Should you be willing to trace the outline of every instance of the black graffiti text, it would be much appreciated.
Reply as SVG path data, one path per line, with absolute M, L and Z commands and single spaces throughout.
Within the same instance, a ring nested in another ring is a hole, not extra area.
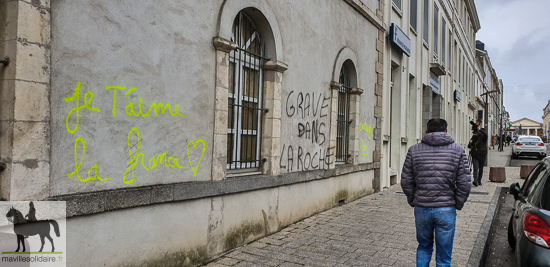
M 328 169 L 333 162 L 331 160 L 333 153 L 331 148 L 321 148 L 316 152 L 313 153 L 309 152 L 305 152 L 301 146 L 297 146 L 297 150 L 291 145 L 283 145 L 280 161 L 280 168 L 286 170 L 290 172 L 294 170 L 301 171 L 313 170 Z M 285 153 L 285 147 L 286 149 L 286 154 Z M 286 157 L 286 161 L 284 158 Z
M 328 110 L 329 104 L 324 102 L 330 99 L 330 97 L 326 98 L 321 94 L 318 94 L 317 100 L 313 92 L 310 96 L 310 92 L 305 94 L 301 92 L 296 95 L 295 98 L 293 97 L 294 91 L 291 91 L 288 96 L 286 102 L 286 113 L 288 117 L 292 117 L 295 115 L 303 119 L 312 115 L 314 117 L 318 116 L 322 118 L 328 116 Z
M 309 139 L 313 142 L 311 143 L 316 143 L 320 145 L 322 145 L 325 141 L 324 127 L 326 126 L 324 122 L 320 122 L 316 119 L 311 122 L 302 123 L 298 123 L 298 137 Z

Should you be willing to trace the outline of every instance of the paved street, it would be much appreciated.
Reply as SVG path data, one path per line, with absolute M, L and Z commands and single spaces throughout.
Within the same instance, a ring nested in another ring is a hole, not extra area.
M 208 264 L 209 267 L 226 266 L 415 266 L 416 243 L 413 210 L 408 204 L 399 184 L 386 189 L 381 192 L 366 196 L 353 202 L 326 211 L 289 226 L 279 232 L 233 250 Z M 523 181 L 519 178 L 519 168 L 506 168 L 507 180 L 504 184 L 489 182 L 489 168 L 484 169 L 483 186 L 473 187 L 470 197 L 462 210 L 458 212 L 456 233 L 454 245 L 452 266 L 478 266 L 482 259 L 483 248 L 488 236 L 490 226 L 495 214 L 496 204 L 502 187 L 508 187 L 511 183 Z M 503 152 L 489 150 L 489 165 L 505 167 L 511 152 L 511 147 L 506 147 Z M 435 256 L 430 264 L 435 267 Z
M 503 192 L 499 200 L 500 202 L 500 207 L 493 224 L 494 232 L 492 236 L 491 244 L 488 250 L 485 266 L 488 267 L 512 267 L 516 266 L 516 258 L 514 252 L 509 246 L 507 237 L 508 225 L 514 202 L 513 195 Z
M 507 239 L 508 224 L 512 211 L 514 200 L 513 196 L 507 193 L 503 193 L 500 198 L 499 210 L 493 224 L 494 234 L 490 237 L 492 238 L 491 245 L 488 249 L 488 253 L 485 266 L 512 267 L 516 266 L 516 258 L 513 250 L 509 247 Z M 523 164 L 537 164 L 540 160 L 535 157 L 522 157 L 518 159 L 510 159 L 510 166 L 519 167 Z M 524 180 L 519 183 L 522 185 Z M 547 143 L 547 149 L 550 148 Z

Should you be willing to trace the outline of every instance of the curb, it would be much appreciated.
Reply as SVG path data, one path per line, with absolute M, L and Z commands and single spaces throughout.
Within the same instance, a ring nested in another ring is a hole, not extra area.
M 512 153 L 513 155 L 512 151 L 508 156 L 508 159 L 506 163 L 505 167 L 510 167 L 510 165 L 512 158 Z
M 493 226 L 493 220 L 494 222 L 496 213 L 500 207 L 500 197 L 502 192 L 506 191 L 507 187 L 497 187 L 493 196 L 483 223 L 479 233 L 467 264 L 468 267 L 482 267 L 484 266 L 490 244 L 492 240 L 489 236 L 493 234 L 495 230 Z

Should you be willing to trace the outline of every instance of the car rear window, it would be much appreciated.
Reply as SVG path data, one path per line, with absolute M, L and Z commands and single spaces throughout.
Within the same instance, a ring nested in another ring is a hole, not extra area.
M 547 172 L 546 168 L 541 168 L 539 173 L 535 174 L 536 176 L 532 177 L 532 178 L 527 187 L 524 193 L 527 197 L 528 201 L 536 206 L 540 206 L 536 204 L 537 200 L 541 200 L 541 190 L 544 183 Z
M 540 201 L 541 201 L 540 206 L 540 208 L 546 210 L 550 210 L 550 179 L 547 178 L 544 186 L 541 191 L 542 191 Z
M 539 142 L 542 140 L 539 138 L 520 138 L 519 140 L 523 142 Z

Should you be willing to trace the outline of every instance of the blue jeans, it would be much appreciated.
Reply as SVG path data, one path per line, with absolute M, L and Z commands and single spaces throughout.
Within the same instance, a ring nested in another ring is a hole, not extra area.
M 436 256 L 436 260 L 437 266 L 450 266 L 455 232 L 456 218 L 456 207 L 451 207 L 431 208 L 415 207 L 414 209 L 416 229 L 416 236 L 419 244 L 418 246 L 416 255 L 417 267 L 422 266 L 429 266 L 433 252 L 434 232 L 435 230 Z
M 482 177 L 483 173 L 484 164 L 486 159 L 486 157 L 478 158 L 472 157 L 473 170 L 474 182 L 478 183 L 481 182 Z

